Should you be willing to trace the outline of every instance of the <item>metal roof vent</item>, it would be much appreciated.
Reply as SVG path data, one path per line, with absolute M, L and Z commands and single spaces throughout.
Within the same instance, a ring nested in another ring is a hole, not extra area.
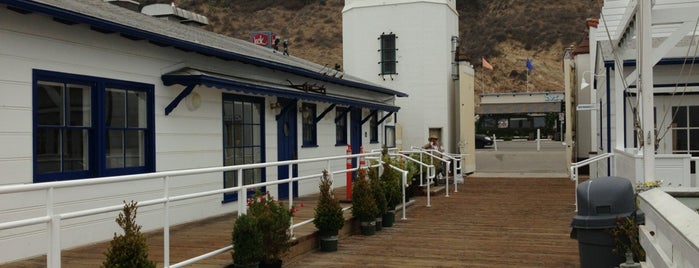
M 124 8 L 137 12 L 139 12 L 141 4 L 139 2 L 131 0 L 104 0 L 104 1 L 121 7 Z
M 141 13 L 152 16 L 178 22 L 189 25 L 198 26 L 208 25 L 208 18 L 202 15 L 189 11 L 176 7 L 174 3 L 170 5 L 166 4 L 153 4 L 142 7 Z

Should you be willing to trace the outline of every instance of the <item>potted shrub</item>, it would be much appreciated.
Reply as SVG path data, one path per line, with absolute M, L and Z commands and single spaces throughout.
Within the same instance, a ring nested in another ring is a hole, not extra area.
M 335 196 L 332 190 L 332 181 L 328 176 L 328 171 L 323 169 L 323 174 L 319 183 L 319 191 L 320 193 L 317 205 L 315 209 L 315 216 L 313 222 L 318 230 L 321 251 L 330 252 L 337 250 L 338 242 L 338 232 L 344 225 L 345 220 L 343 214 L 342 208 L 339 201 Z
M 290 235 L 289 231 L 291 218 L 293 215 L 292 210 L 288 208 L 285 203 L 276 200 L 267 192 L 264 194 L 258 191 L 249 202 L 248 213 L 257 219 L 259 228 L 263 235 L 263 257 L 260 263 L 260 267 L 281 267 L 282 262 L 281 258 L 291 247 Z
M 373 235 L 375 232 L 375 222 L 378 211 L 371 187 L 370 182 L 366 177 L 366 170 L 361 169 L 357 172 L 358 176 L 353 184 L 352 201 L 352 214 L 354 218 L 360 222 L 361 233 L 364 235 Z
M 127 204 L 124 200 L 124 206 L 123 210 L 117 217 L 116 222 L 124 231 L 123 235 L 114 234 L 113 240 L 110 242 L 110 246 L 105 254 L 106 260 L 102 263 L 102 267 L 110 268 L 111 267 L 151 267 L 156 268 L 156 263 L 148 259 L 148 246 L 145 236 L 140 232 L 141 226 L 135 222 L 137 211 L 137 202 L 132 201 Z
M 383 187 L 381 183 L 379 175 L 378 176 L 379 171 L 378 167 L 376 168 L 372 168 L 368 170 L 370 182 L 372 194 L 375 200 L 377 211 L 375 218 L 375 227 L 376 231 L 380 231 L 383 226 L 383 215 L 387 210 L 387 203 L 386 198 Z
M 382 223 L 384 227 L 391 227 L 395 220 L 395 207 L 403 200 L 401 188 L 401 182 L 402 178 L 400 173 L 391 168 L 392 161 L 385 146 L 382 154 L 383 168 L 383 172 L 380 177 L 381 184 L 387 205 L 387 208 L 383 215 Z
M 258 223 L 256 218 L 248 214 L 244 214 L 239 216 L 236 220 L 232 234 L 233 250 L 232 255 L 234 264 L 233 267 L 246 268 L 257 268 L 263 256 L 263 237 L 262 233 L 258 227 Z

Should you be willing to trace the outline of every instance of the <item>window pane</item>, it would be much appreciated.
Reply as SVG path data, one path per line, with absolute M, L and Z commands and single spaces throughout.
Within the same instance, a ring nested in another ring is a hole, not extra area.
M 691 129 L 693 130 L 689 130 L 690 135 L 689 138 L 689 146 L 691 151 L 695 151 L 699 150 L 699 130 L 697 129 Z
M 236 187 L 237 185 L 237 171 L 230 171 L 224 173 L 224 185 L 226 188 L 231 187 Z
M 40 174 L 59 172 L 61 171 L 60 149 L 61 145 L 60 139 L 62 133 L 57 129 L 37 128 L 36 137 L 36 156 L 37 172 Z
M 699 106 L 690 106 L 689 109 L 689 126 L 692 127 L 699 127 Z
M 112 89 L 107 89 L 105 93 L 105 114 L 106 126 L 111 127 L 125 127 L 126 99 L 126 94 L 124 90 Z
M 37 117 L 38 125 L 47 126 L 64 126 L 64 118 L 63 114 L 64 112 L 63 105 L 64 99 L 63 84 L 43 82 L 38 83 L 37 97 Z
M 87 151 L 88 147 L 88 131 L 84 129 L 69 129 L 64 131 L 63 140 L 63 151 L 62 155 L 63 161 L 63 171 L 79 171 L 88 170 L 89 164 L 88 160 L 89 154 Z
M 262 162 L 262 152 L 261 147 L 253 147 L 253 163 L 258 163 Z
M 106 162 L 107 168 L 124 168 L 124 152 L 123 131 L 119 130 L 111 130 L 107 132 L 106 143 Z
M 677 127 L 687 127 L 687 112 L 686 107 L 682 106 L 683 107 L 673 107 L 673 113 L 675 116 L 673 122 L 674 123 L 676 123 Z
M 86 86 L 76 85 L 68 85 L 68 90 L 69 94 L 68 99 L 69 103 L 68 104 L 68 125 L 73 126 L 91 126 L 91 109 L 91 95 L 90 88 Z
M 224 165 L 227 166 L 233 165 L 235 164 L 234 159 L 235 159 L 234 154 L 234 149 L 225 149 L 224 152 Z
M 252 103 L 252 119 L 253 119 L 252 123 L 255 124 L 260 124 L 261 122 L 261 118 L 260 114 L 261 108 L 262 103 Z
M 128 94 L 127 110 L 128 118 L 128 127 L 134 127 L 143 128 L 147 127 L 146 110 L 146 93 L 137 91 L 129 91 Z
M 253 120 L 252 119 L 252 107 L 251 103 L 246 103 L 243 103 L 243 113 L 244 119 L 243 123 L 246 124 L 252 124 Z
M 243 137 L 243 146 L 248 146 L 253 145 L 253 130 L 251 126 L 249 125 L 245 125 L 247 126 L 243 127 L 244 132 Z
M 252 137 L 253 143 L 250 145 L 259 146 L 261 145 L 261 139 L 262 135 L 261 130 L 261 126 L 259 125 L 253 125 L 251 126 L 252 132 Z
M 126 130 L 125 133 L 125 167 L 130 167 L 145 166 L 144 141 L 144 131 L 140 130 Z
M 227 101 L 225 101 L 223 105 L 224 112 L 224 116 L 223 117 L 224 121 L 233 121 L 233 102 Z
M 240 165 L 245 164 L 245 161 L 243 153 L 243 148 L 235 148 L 234 151 L 234 165 Z
M 681 129 L 677 129 L 676 132 L 676 141 L 674 150 L 679 151 L 685 151 L 685 153 L 688 149 L 687 142 L 687 130 Z
M 243 111 L 242 102 L 234 102 L 234 116 L 233 118 L 234 122 L 238 123 L 239 124 L 243 122 Z

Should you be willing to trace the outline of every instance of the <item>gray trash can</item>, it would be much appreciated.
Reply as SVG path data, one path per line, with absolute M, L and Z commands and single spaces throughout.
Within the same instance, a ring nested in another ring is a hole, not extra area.
M 580 268 L 607 268 L 616 267 L 625 261 L 623 253 L 619 254 L 612 252 L 615 247 L 613 238 L 609 230 L 616 226 L 617 217 L 635 217 L 635 200 L 634 191 L 631 183 L 628 179 L 617 177 L 601 177 L 586 181 L 578 185 L 577 190 L 578 213 L 573 217 L 571 238 L 578 239 L 580 263 Z

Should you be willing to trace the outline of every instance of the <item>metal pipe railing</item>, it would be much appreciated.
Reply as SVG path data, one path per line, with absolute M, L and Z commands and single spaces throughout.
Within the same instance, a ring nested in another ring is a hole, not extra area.
M 613 157 L 615 155 L 612 153 L 605 153 L 605 154 L 594 156 L 596 157 L 589 158 L 579 162 L 571 163 L 570 172 L 570 179 L 574 181 L 576 186 L 574 190 L 575 192 L 575 212 L 579 211 L 578 210 L 577 193 L 577 186 L 579 183 L 579 176 L 578 174 L 579 168 L 589 165 L 598 161 Z
M 56 214 L 54 211 L 55 189 L 84 186 L 89 186 L 158 179 L 163 179 L 163 197 L 138 202 L 139 207 L 163 204 L 164 267 L 170 267 L 169 248 L 170 241 L 169 232 L 170 223 L 169 218 L 170 203 L 173 202 L 226 193 L 237 192 L 239 197 L 238 202 L 239 214 L 244 212 L 248 189 L 274 185 L 282 183 L 292 183 L 296 181 L 305 180 L 320 177 L 321 173 L 296 177 L 292 177 L 290 172 L 289 178 L 274 181 L 242 185 L 243 170 L 288 165 L 326 161 L 337 160 L 345 160 L 349 157 L 354 158 L 377 155 L 377 153 L 358 154 L 306 159 L 251 164 L 232 166 L 203 168 L 195 169 L 170 171 L 89 179 L 33 184 L 12 185 L 0 186 L 0 194 L 17 193 L 35 191 L 46 191 L 46 215 L 32 218 L 0 223 L 0 230 L 9 229 L 40 224 L 47 224 L 47 232 L 49 236 L 49 248 L 47 252 L 47 267 L 61 267 L 60 227 L 62 220 L 118 211 L 122 209 L 124 205 L 117 205 L 67 212 Z M 228 188 L 185 194 L 170 197 L 169 184 L 170 180 L 174 177 L 199 174 L 227 172 L 225 171 L 238 171 L 238 186 Z M 357 167 L 350 170 L 345 168 L 331 172 L 336 173 L 355 171 Z M 289 194 L 289 205 L 293 207 L 293 195 Z M 184 262 L 189 263 L 193 260 L 199 260 L 199 256 Z M 290 231 L 293 235 L 293 229 L 295 225 L 291 222 Z M 225 248 L 213 252 L 226 252 Z M 172 267 L 179 267 L 181 264 L 176 264 Z

